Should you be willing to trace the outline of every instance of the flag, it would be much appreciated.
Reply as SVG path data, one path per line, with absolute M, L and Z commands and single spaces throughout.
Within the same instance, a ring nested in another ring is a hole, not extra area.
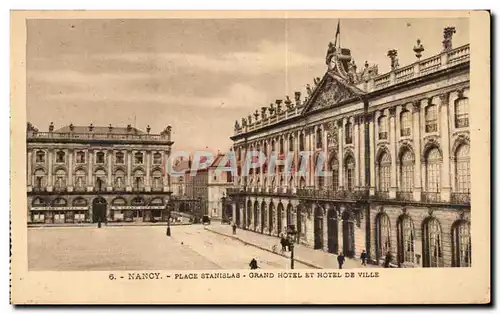
M 336 48 L 337 44 L 337 39 L 339 42 L 339 46 L 340 44 L 340 38 L 338 38 L 340 34 L 340 20 L 338 20 L 337 28 L 335 36 L 335 45 L 334 45 Z

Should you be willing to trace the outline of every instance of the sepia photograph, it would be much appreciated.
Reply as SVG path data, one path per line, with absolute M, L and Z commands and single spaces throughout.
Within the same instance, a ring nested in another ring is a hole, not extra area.
M 470 68 L 476 57 L 483 71 L 489 71 L 489 42 L 482 53 L 471 42 L 478 31 L 489 35 L 489 22 L 473 28 L 472 15 L 489 20 L 487 12 L 409 13 L 350 16 L 332 11 L 321 14 L 250 14 L 249 18 L 229 12 L 217 16 L 208 14 L 171 16 L 84 15 L 40 17 L 34 12 L 10 16 L 21 25 L 19 47 L 23 50 L 21 75 L 16 82 L 23 85 L 22 103 L 13 103 L 12 127 L 17 129 L 11 170 L 16 172 L 15 194 L 23 197 L 12 204 L 14 251 L 25 275 L 54 273 L 60 288 L 73 283 L 64 277 L 77 271 L 80 277 L 99 275 L 92 284 L 102 281 L 123 291 L 135 281 L 169 284 L 216 285 L 224 279 L 220 294 L 231 289 L 231 280 L 248 280 L 263 287 L 295 280 L 302 290 L 307 279 L 313 291 L 315 280 L 337 285 L 349 281 L 349 290 L 387 280 L 439 275 L 452 268 L 468 274 L 483 267 L 482 279 L 489 275 L 489 184 L 473 170 L 489 163 L 489 129 L 480 128 L 489 125 L 489 88 Z M 37 303 L 99 302 L 99 298 L 54 297 L 54 288 L 26 299 L 19 291 L 16 299 Z M 250 303 L 325 302 L 278 296 L 272 300 L 265 297 Z M 482 281 L 474 295 L 489 299 L 489 282 Z M 472 195 L 474 183 L 487 194 Z M 100 302 L 119 303 L 115 296 Z M 385 291 L 400 294 L 395 286 Z M 226 298 L 205 302 L 224 303 Z M 435 303 L 424 297 L 421 303 Z M 18 284 L 14 270 L 13 287 Z

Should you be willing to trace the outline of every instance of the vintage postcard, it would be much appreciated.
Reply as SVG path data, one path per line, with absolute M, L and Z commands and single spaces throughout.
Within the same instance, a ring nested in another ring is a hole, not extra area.
M 389 304 L 490 303 L 490 15 L 483 11 L 191 11 L 116 11 L 12 11 L 11 16 L 11 167 L 11 302 L 15 304 Z

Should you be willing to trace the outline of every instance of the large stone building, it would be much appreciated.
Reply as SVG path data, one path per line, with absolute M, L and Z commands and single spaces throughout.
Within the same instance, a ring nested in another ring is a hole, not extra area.
M 172 144 L 170 126 L 158 134 L 150 134 L 150 127 L 144 132 L 129 125 L 125 128 L 119 127 L 75 126 L 71 125 L 55 130 L 52 122 L 48 132 L 41 132 L 28 122 L 27 133 L 27 165 L 28 223 L 76 223 L 104 221 L 159 221 L 167 219 L 165 206 L 170 194 L 170 180 L 166 170 Z
M 416 58 L 415 63 L 399 67 L 396 49 L 388 52 L 391 68 L 391 72 L 379 74 L 377 66 L 366 64 L 359 70 L 353 62 L 350 50 L 330 43 L 326 57 L 327 70 L 323 77 L 314 79 L 314 86 L 308 86 L 305 99 L 296 91 L 294 102 L 287 97 L 235 123 L 234 150 L 240 165 L 249 151 L 260 150 L 268 156 L 273 151 L 282 154 L 289 152 L 294 153 L 293 172 L 286 176 L 283 165 L 276 167 L 275 175 L 270 176 L 266 164 L 250 172 L 249 176 L 235 177 L 236 186 L 230 190 L 234 221 L 242 228 L 277 236 L 293 226 L 298 233 L 298 241 L 302 244 L 336 254 L 342 252 L 349 257 L 359 257 L 362 250 L 366 250 L 372 262 L 380 262 L 390 250 L 399 267 L 462 267 L 471 265 L 470 217 L 469 96 L 469 45 L 452 48 L 452 38 L 455 28 L 449 27 L 444 30 L 443 50 L 436 55 L 421 60 L 423 47 L 419 40 L 414 48 Z M 319 161 L 333 176 L 325 177 L 298 173 L 300 151 L 314 151 L 308 162 L 308 170 L 314 169 Z

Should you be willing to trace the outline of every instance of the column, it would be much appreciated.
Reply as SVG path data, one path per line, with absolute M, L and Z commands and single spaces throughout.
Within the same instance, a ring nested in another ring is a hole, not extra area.
M 32 181 L 33 177 L 32 172 L 32 150 L 30 149 L 28 149 L 27 156 L 27 183 L 28 191 L 31 191 L 32 189 Z
M 344 211 L 343 205 L 338 205 L 340 206 L 340 210 L 338 210 L 338 251 L 337 253 L 343 252 L 343 222 L 342 217 L 343 209 Z
M 317 180 L 316 167 L 316 156 L 317 148 L 316 137 L 318 126 L 314 126 L 312 129 L 310 136 L 311 146 L 311 150 L 313 153 L 311 156 L 310 170 L 311 176 L 310 185 L 316 189 L 318 188 Z
M 107 191 L 112 191 L 113 183 L 112 169 L 113 152 L 112 150 L 108 150 L 107 152 L 107 156 L 108 162 L 107 160 L 108 166 L 108 171 L 107 184 L 107 188 L 106 186 Z
M 145 151 L 144 154 L 145 154 L 146 162 L 146 175 L 145 186 L 145 190 L 146 192 L 150 192 L 151 190 L 150 174 L 151 170 L 151 151 Z
M 339 148 L 338 157 L 339 171 L 338 169 L 339 177 L 338 179 L 339 183 L 339 190 L 343 190 L 344 183 L 343 179 L 344 169 L 343 163 L 344 159 L 344 155 L 343 151 L 344 143 L 343 131 L 344 127 L 344 119 L 340 119 L 339 121 L 338 119 L 338 142 Z
M 375 174 L 375 152 L 376 148 L 375 141 L 375 114 L 371 114 L 373 115 L 370 115 L 369 126 L 369 134 L 370 166 L 370 194 L 371 196 L 375 195 L 375 179 L 376 181 Z
M 163 168 L 163 174 L 162 172 L 163 178 L 163 190 L 166 191 L 171 191 L 171 178 L 168 172 L 168 167 L 167 163 L 171 161 L 169 161 L 170 152 L 170 148 L 167 148 L 164 152 L 160 152 L 162 157 L 161 164 Z
M 420 126 L 420 108 L 421 106 L 420 101 L 415 101 L 413 104 L 412 120 L 413 124 L 412 129 L 413 136 L 414 154 L 414 161 L 415 159 L 414 168 L 414 176 L 413 197 L 414 201 L 421 201 L 422 186 L 421 175 L 421 149 Z
M 234 202 L 233 201 L 231 205 L 232 209 L 232 214 L 231 221 L 234 223 L 236 223 L 236 203 Z
M 359 137 L 359 117 L 355 117 L 354 120 L 354 134 L 353 138 L 354 144 L 355 168 L 355 179 L 354 183 L 355 191 L 360 184 L 360 174 L 362 166 L 360 163 L 359 152 L 360 152 Z
M 67 188 L 68 192 L 72 192 L 73 190 L 73 156 L 74 152 L 73 149 L 69 149 L 67 153 L 68 155 L 68 183 Z
M 261 189 L 263 192 L 265 188 L 264 183 L 264 167 L 263 163 L 260 167 L 259 175 L 260 179 L 260 183 Z M 265 159 L 266 163 L 268 158 L 267 155 L 267 154 L 264 150 L 264 141 L 260 141 L 260 151 L 264 153 L 266 160 Z
M 389 133 L 390 139 L 389 144 L 391 159 L 391 178 L 390 183 L 391 185 L 389 191 L 389 198 L 394 199 L 396 196 L 397 185 L 396 178 L 397 180 L 396 173 L 396 144 L 397 146 L 396 139 L 396 131 L 395 122 L 396 108 L 394 107 L 389 109 L 390 117 L 390 126 Z
M 359 135 L 360 142 L 359 146 L 360 164 L 360 186 L 362 187 L 366 187 L 366 168 L 365 147 L 365 117 L 361 116 L 360 118 L 359 131 L 360 137 Z
M 322 130 L 323 128 L 322 137 L 323 135 L 322 143 L 323 147 L 322 151 L 324 155 L 324 159 L 323 172 L 325 172 L 324 182 L 325 188 L 332 190 L 331 189 L 331 182 L 332 178 L 331 175 L 327 175 L 327 171 L 331 171 L 328 166 L 330 158 L 328 147 L 328 134 L 326 130 L 325 124 L 324 123 Z
M 440 117 L 439 117 L 441 124 L 440 128 L 442 145 L 441 146 L 443 156 L 442 157 L 443 162 L 441 172 L 441 201 L 448 202 L 450 201 L 451 194 L 450 175 L 450 146 L 449 142 L 450 132 L 448 118 L 448 103 L 449 97 L 448 92 L 444 94 L 440 95 Z
M 49 149 L 48 152 L 48 164 L 47 177 L 48 175 L 47 182 L 47 190 L 48 192 L 52 192 L 53 188 L 53 180 L 52 176 L 53 172 L 52 166 L 53 162 L 53 157 L 54 151 L 51 149 Z
M 133 151 L 129 150 L 127 150 L 127 180 L 126 191 L 132 191 L 131 170 L 132 155 Z
M 293 179 L 295 188 L 299 188 L 299 179 L 298 172 L 300 165 L 300 138 L 301 131 L 297 131 L 296 134 L 294 141 L 295 141 L 294 150 L 294 177 Z
M 88 156 L 88 171 L 87 176 L 88 174 L 87 183 L 87 191 L 89 192 L 93 191 L 93 179 L 92 181 L 93 175 L 93 150 L 91 149 L 89 149 L 87 154 Z

